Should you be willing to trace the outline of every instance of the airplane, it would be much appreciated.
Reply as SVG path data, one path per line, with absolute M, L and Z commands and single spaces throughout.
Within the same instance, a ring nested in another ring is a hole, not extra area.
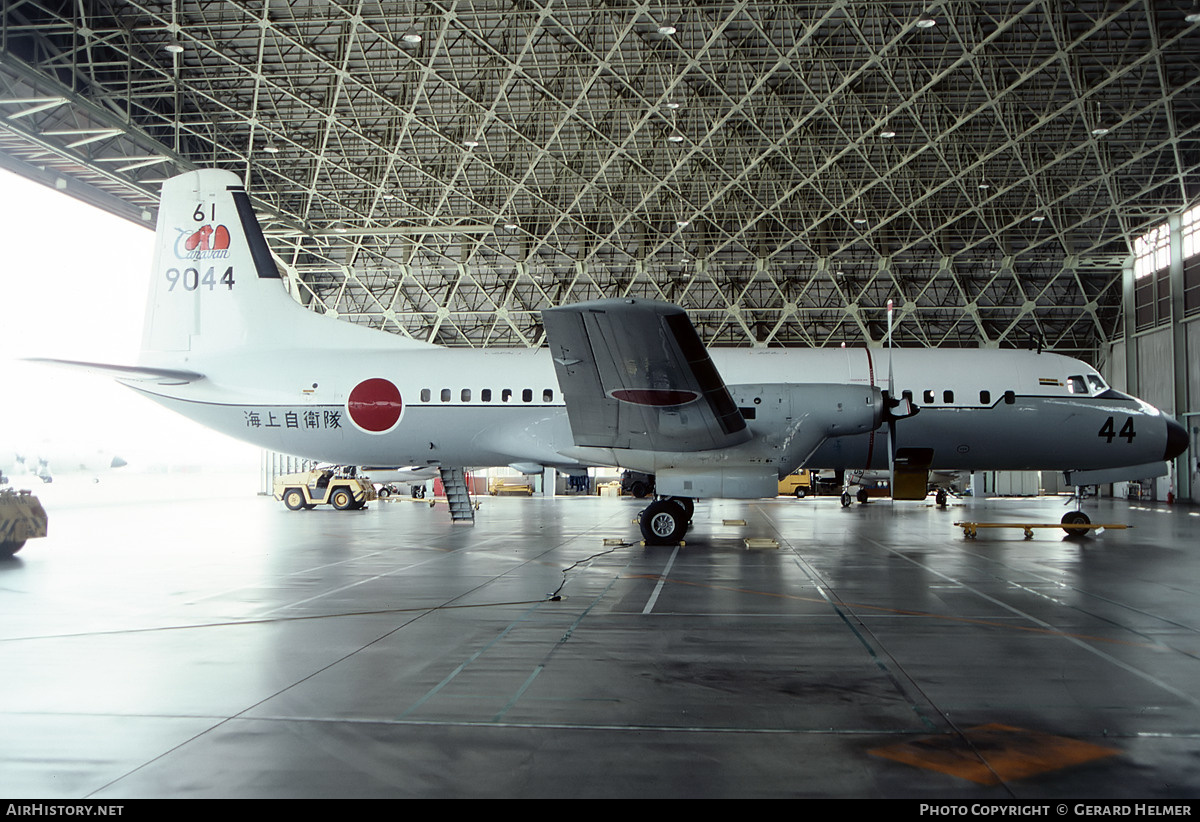
M 375 484 L 380 485 L 379 492 L 380 497 L 386 497 L 398 492 L 401 486 L 408 486 L 413 498 L 425 498 L 425 483 L 439 474 L 435 466 L 420 467 L 404 466 L 361 466 L 361 473 Z
M 881 486 L 887 488 L 893 476 L 888 470 L 856 470 L 844 472 L 840 482 L 842 507 L 849 507 L 855 498 L 860 503 L 866 503 L 870 495 L 868 488 Z M 928 485 L 926 493 L 933 492 L 937 506 L 945 507 L 951 494 L 959 497 L 963 483 L 964 472 L 930 469 L 928 476 Z M 914 500 L 918 497 L 907 497 Z
M 122 457 L 102 450 L 42 440 L 37 442 L 22 442 L 21 446 L 5 450 L 0 448 L 0 466 L 15 482 L 35 478 L 43 483 L 52 483 L 55 479 L 74 474 L 89 475 L 96 483 L 109 470 L 123 467 L 128 464 Z
M 547 349 L 452 349 L 315 314 L 289 295 L 239 176 L 227 171 L 203 168 L 164 181 L 141 354 L 136 365 L 42 360 L 101 372 L 194 421 L 265 448 L 336 464 L 453 468 L 511 466 L 528 473 L 547 467 L 577 475 L 596 465 L 654 474 L 657 496 L 640 515 L 640 529 L 647 544 L 677 544 L 690 525 L 696 498 L 774 498 L 779 478 L 803 467 L 889 471 L 894 495 L 925 494 L 929 470 L 1063 470 L 1073 486 L 1159 475 L 1188 446 L 1185 428 L 1150 404 L 1109 387 L 1095 368 L 1063 355 L 1017 350 L 705 348 L 682 307 L 638 298 L 604 299 L 543 310 Z M 1079 510 L 1063 520 L 1088 521 Z

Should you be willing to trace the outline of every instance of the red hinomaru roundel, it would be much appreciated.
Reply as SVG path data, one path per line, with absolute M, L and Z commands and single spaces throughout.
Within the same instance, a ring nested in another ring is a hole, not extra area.
M 356 426 L 369 433 L 383 433 L 392 429 L 398 422 L 402 414 L 403 406 L 400 392 L 394 384 L 384 378 L 371 378 L 358 383 L 350 393 L 347 403 L 348 414 Z

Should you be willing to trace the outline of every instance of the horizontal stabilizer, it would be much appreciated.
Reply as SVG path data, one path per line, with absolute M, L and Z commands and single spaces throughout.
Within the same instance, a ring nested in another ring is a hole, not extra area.
M 123 381 L 147 382 L 162 385 L 180 385 L 195 382 L 204 378 L 203 374 L 185 370 L 111 364 L 44 358 L 28 358 L 27 362 L 62 366 L 82 370 Z

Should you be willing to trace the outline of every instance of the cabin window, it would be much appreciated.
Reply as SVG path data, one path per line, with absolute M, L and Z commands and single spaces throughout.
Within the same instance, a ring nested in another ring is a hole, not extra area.
M 522 402 L 528 403 L 532 402 L 533 397 L 533 393 L 532 389 L 527 388 L 522 391 Z
M 452 394 L 450 389 L 445 388 L 440 391 L 440 398 L 442 402 L 450 402 Z
M 501 396 L 501 401 L 506 403 L 510 401 L 512 397 L 512 389 L 504 388 L 506 389 L 502 389 Z
M 462 403 L 469 403 L 471 400 L 471 391 L 468 387 L 461 390 L 460 396 Z
M 933 390 L 927 389 L 923 393 L 923 402 L 926 404 L 932 404 L 934 400 L 934 395 Z
M 943 395 L 943 400 L 945 403 L 950 404 L 954 402 L 954 395 L 952 390 L 944 390 Z
M 549 403 L 553 402 L 554 394 L 553 390 L 548 388 L 543 390 L 542 399 L 542 403 Z
M 481 401 L 486 403 L 492 401 L 492 392 L 490 388 L 486 388 L 481 390 Z
M 1088 394 L 1086 384 L 1082 376 L 1077 375 L 1068 377 L 1066 382 L 1068 391 L 1073 394 Z
M 1004 402 L 1007 404 L 1015 404 L 1015 391 L 1009 390 L 1004 392 Z
M 984 405 L 990 405 L 991 401 L 990 391 L 986 390 L 981 390 L 979 394 L 980 403 Z
M 431 399 L 431 393 L 430 389 L 426 388 L 421 390 L 420 394 L 420 398 L 422 402 L 429 402 Z

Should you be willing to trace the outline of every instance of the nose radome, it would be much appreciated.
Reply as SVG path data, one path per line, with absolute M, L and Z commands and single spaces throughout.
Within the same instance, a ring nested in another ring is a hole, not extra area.
M 1167 434 L 1167 440 L 1163 460 L 1170 461 L 1188 449 L 1188 435 L 1185 427 L 1169 416 L 1166 420 Z

